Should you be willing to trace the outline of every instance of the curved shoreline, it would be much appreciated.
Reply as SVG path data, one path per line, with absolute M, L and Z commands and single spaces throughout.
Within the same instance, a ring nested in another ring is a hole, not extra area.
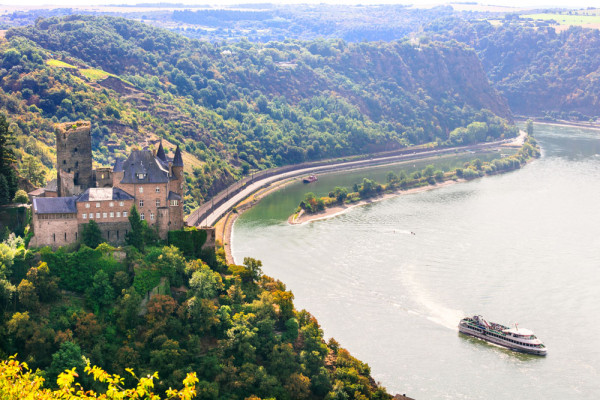
M 233 233 L 233 225 L 239 216 L 258 202 L 263 197 L 276 190 L 301 178 L 302 177 L 296 176 L 272 182 L 265 187 L 247 197 L 236 205 L 236 212 L 229 211 L 220 218 L 215 225 L 216 240 L 222 243 L 225 253 L 226 261 L 234 265 L 235 261 L 232 252 L 231 244 Z M 304 214 L 304 219 L 294 223 L 303 223 L 321 219 L 329 218 L 346 212 L 350 209 L 354 207 L 379 201 L 404 194 L 408 194 L 430 190 L 460 182 L 466 181 L 461 179 L 459 180 L 450 180 L 434 185 L 430 185 L 404 190 L 399 189 L 391 193 L 387 193 L 378 197 L 362 200 L 354 204 L 343 206 L 330 207 L 321 213 L 308 215 Z M 520 147 L 523 143 L 527 133 L 520 129 L 520 134 L 511 141 L 497 144 L 498 148 L 507 147 Z M 348 171 L 353 170 L 358 170 L 372 167 L 375 165 L 367 165 L 347 169 Z M 400 164 L 415 161 L 412 159 L 392 162 L 388 164 Z M 421 161 L 439 157 L 439 155 L 430 155 L 420 160 Z M 287 220 L 291 223 L 290 219 Z
M 328 207 L 319 213 L 309 214 L 302 212 L 293 215 L 288 218 L 288 223 L 292 225 L 299 225 L 315 221 L 327 219 L 343 214 L 356 207 L 374 203 L 396 197 L 406 195 L 428 191 L 452 185 L 457 183 L 466 182 L 466 179 L 449 180 L 433 185 L 429 185 L 403 190 L 399 189 L 392 192 L 375 197 L 358 201 L 358 202 L 346 205 L 337 205 L 332 207 Z

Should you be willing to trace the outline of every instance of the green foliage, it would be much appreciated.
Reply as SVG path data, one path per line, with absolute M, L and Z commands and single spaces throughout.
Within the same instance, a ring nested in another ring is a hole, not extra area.
M 75 368 L 77 373 L 81 376 L 83 376 L 84 369 L 86 365 L 80 348 L 77 344 L 70 341 L 65 341 L 60 346 L 59 350 L 52 355 L 52 362 L 45 372 L 46 383 L 48 381 L 48 387 L 57 388 L 56 382 L 58 375 L 66 370 L 69 370 Z
M 105 254 L 101 248 L 92 249 L 83 244 L 78 251 L 69 254 L 65 249 L 61 248 L 54 252 L 48 247 L 41 249 L 40 253 L 42 260 L 48 264 L 51 274 L 60 278 L 61 285 L 69 290 L 80 292 L 84 292 L 92 283 L 90 278 L 95 276 L 98 271 L 103 270 L 110 278 L 120 266 L 118 262 L 112 256 L 112 254 Z
M 19 171 L 20 175 L 28 180 L 33 185 L 37 187 L 43 187 L 46 183 L 46 170 L 41 162 L 38 157 L 27 154 L 23 158 Z
M 201 249 L 207 238 L 207 232 L 203 230 L 199 230 L 194 227 L 190 228 L 186 228 L 182 230 L 168 232 L 168 243 L 180 249 L 187 258 L 199 258 L 201 255 Z
M 437 40 L 455 39 L 464 42 L 475 49 L 490 79 L 497 89 L 506 97 L 511 108 L 520 114 L 556 119 L 587 121 L 599 117 L 598 107 L 600 96 L 600 88 L 595 80 L 590 78 L 599 72 L 600 48 L 600 37 L 597 30 L 574 27 L 558 31 L 543 24 L 539 27 L 532 23 L 517 19 L 497 25 L 480 19 L 470 21 L 463 19 L 451 18 L 434 23 L 429 29 Z
M 113 301 L 115 296 L 113 287 L 110 283 L 108 274 L 104 270 L 99 270 L 93 275 L 92 285 L 87 288 L 85 292 L 86 299 L 91 308 L 95 310 L 110 305 Z
M 82 242 L 87 246 L 93 249 L 95 249 L 99 244 L 103 242 L 102 234 L 100 230 L 96 221 L 94 220 L 89 220 L 89 222 L 83 225 L 82 236 Z
M 33 368 L 41 368 L 46 378 L 53 379 L 61 369 L 80 368 L 83 355 L 92 362 L 107 364 L 109 373 L 124 373 L 126 368 L 160 372 L 161 379 L 153 382 L 159 390 L 181 386 L 181 377 L 194 370 L 199 378 L 199 398 L 245 398 L 252 394 L 266 398 L 325 398 L 337 386 L 355 389 L 368 399 L 376 399 L 377 386 L 369 381 L 369 367 L 351 358 L 336 366 L 336 358 L 325 360 L 332 351 L 342 354 L 339 346 L 330 349 L 323 339 L 323 333 L 312 316 L 294 309 L 292 293 L 281 283 L 263 275 L 261 262 L 251 258 L 244 259 L 244 266 L 216 265 L 217 270 L 230 269 L 233 275 L 222 275 L 199 259 L 185 260 L 181 251 L 173 246 L 147 247 L 143 253 L 132 247 L 127 249 L 127 258 L 117 263 L 112 256 L 114 249 L 103 242 L 94 250 L 84 245 L 76 252 L 40 250 L 41 258 L 46 261 L 30 268 L 15 290 L 9 283 L 14 273 L 11 269 L 21 257 L 22 240 L 11 239 L 0 245 L 0 256 L 4 272 L 0 280 L 0 304 L 11 304 L 17 296 L 16 310 L 0 307 L 0 331 L 5 332 L 0 341 L 0 353 L 17 353 L 27 359 Z M 183 274 L 181 287 L 170 286 L 168 282 Z M 155 286 L 161 286 L 159 293 L 146 297 Z M 348 374 L 335 373 L 341 368 L 348 368 Z M 133 271 L 133 286 L 127 287 L 132 278 L 127 271 Z M 367 386 L 351 386 L 357 382 L 367 382 Z M 84 387 L 91 382 L 78 378 Z M 132 383 L 131 378 L 125 377 L 125 384 Z
M 143 251 L 145 246 L 144 239 L 144 225 L 142 221 L 135 205 L 135 203 L 130 210 L 129 214 L 128 219 L 130 223 L 131 229 L 126 236 L 126 243 L 132 246 L 141 251 Z
M 93 119 L 93 153 L 96 162 L 107 166 L 127 154 L 139 131 L 152 131 L 171 143 L 180 145 L 187 154 L 185 208 L 189 211 L 244 175 L 260 169 L 312 160 L 400 148 L 408 145 L 448 140 L 448 133 L 475 122 L 490 122 L 490 118 L 477 116 L 489 109 L 504 117 L 509 117 L 509 110 L 493 95 L 479 95 L 490 92 L 487 79 L 477 68 L 470 68 L 468 77 L 464 76 L 464 66 L 478 63 L 472 51 L 459 44 L 430 42 L 416 46 L 407 41 L 388 43 L 347 43 L 341 40 L 328 40 L 249 43 L 198 42 L 145 24 L 119 18 L 82 16 L 71 16 L 63 18 L 38 19 L 34 25 L 7 31 L 6 58 L 0 77 L 0 106 L 13 117 L 12 127 L 19 145 L 18 158 L 23 166 L 27 153 L 42 161 L 43 168 L 33 168 L 40 174 L 53 167 L 53 123 L 57 120 Z M 84 75 L 100 70 L 113 75 L 108 81 L 91 82 Z M 492 131 L 485 138 L 512 134 L 505 124 L 498 124 L 505 132 Z M 438 71 L 449 71 L 447 76 L 437 78 Z M 13 62 L 17 54 L 22 55 L 18 64 Z M 400 70 L 387 67 L 400 64 Z
M 29 202 L 29 199 L 26 192 L 23 190 L 17 190 L 13 199 L 13 203 L 21 204 L 25 204 Z
M 154 268 L 141 268 L 137 270 L 136 269 L 133 284 L 133 286 L 138 294 L 144 295 L 155 287 L 160 283 L 161 274 L 159 270 Z

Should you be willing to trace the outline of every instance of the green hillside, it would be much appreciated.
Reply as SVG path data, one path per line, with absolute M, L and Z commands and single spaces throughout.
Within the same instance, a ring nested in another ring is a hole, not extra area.
M 93 123 L 94 159 L 101 164 L 110 165 L 115 157 L 124 157 L 132 146 L 145 146 L 148 139 L 163 138 L 182 147 L 196 163 L 186 171 L 190 188 L 187 204 L 190 209 L 251 170 L 338 156 L 393 149 L 408 145 L 434 141 L 445 143 L 454 129 L 478 120 L 489 125 L 488 138 L 514 134 L 514 129 L 493 114 L 510 119 L 510 113 L 505 103 L 489 85 L 475 53 L 457 42 L 415 44 L 407 42 L 349 44 L 340 40 L 304 42 L 291 40 L 256 45 L 248 42 L 214 44 L 192 40 L 164 30 L 119 18 L 71 16 L 38 20 L 34 26 L 8 30 L 2 49 L 0 105 L 10 116 L 23 152 L 38 156 L 47 168 L 52 168 L 54 142 L 51 124 L 57 121 L 88 119 Z

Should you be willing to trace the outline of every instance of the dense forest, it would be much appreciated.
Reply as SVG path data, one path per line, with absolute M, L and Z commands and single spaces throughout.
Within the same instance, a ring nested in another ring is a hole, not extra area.
M 111 165 L 115 158 L 124 158 L 131 147 L 153 145 L 147 140 L 164 138 L 169 146 L 179 145 L 183 148 L 189 192 L 185 202 L 188 211 L 249 171 L 304 161 L 386 150 L 427 142 L 450 145 L 449 132 L 474 122 L 483 122 L 489 129 L 486 140 L 515 134 L 510 125 L 510 112 L 505 102 L 489 85 L 475 52 L 456 42 L 435 42 L 347 43 L 341 40 L 288 41 L 256 44 L 245 41 L 215 44 L 194 40 L 160 29 L 119 18 L 71 16 L 38 20 L 35 25 L 9 30 L 2 48 L 0 107 L 7 113 L 19 146 L 17 157 L 21 163 L 29 153 L 40 160 L 45 171 L 53 168 L 54 156 L 53 122 L 83 119 L 92 120 L 94 159 L 100 165 Z
M 467 22 L 455 19 L 437 21 L 428 28 L 434 38 L 440 40 L 451 38 L 467 44 L 476 50 L 493 85 L 506 97 L 513 112 L 519 115 L 539 116 L 586 121 L 600 116 L 600 82 L 597 78 L 600 74 L 600 30 L 573 27 L 557 33 L 555 29 L 550 27 L 540 28 L 529 26 L 518 19 L 511 19 L 496 27 L 487 21 Z
M 106 390 L 106 386 L 84 373 L 84 355 L 89 362 L 123 378 L 121 385 L 132 388 L 138 381 L 127 370 L 132 369 L 139 377 L 159 373 L 154 382 L 155 392 L 162 393 L 170 387 L 180 389 L 187 374 L 194 372 L 198 380 L 196 399 L 276 398 L 281 399 L 391 399 L 389 395 L 372 380 L 368 366 L 353 357 L 333 340 L 326 343 L 317 321 L 308 312 L 295 310 L 292 295 L 281 282 L 263 275 L 260 261 L 246 258 L 243 265 L 228 265 L 223 262 L 223 254 L 206 251 L 199 256 L 188 242 L 204 232 L 188 231 L 170 237 L 171 245 L 159 242 L 145 230 L 134 208 L 131 213 L 132 227 L 139 226 L 139 232 L 128 237 L 128 246 L 116 249 L 101 241 L 100 231 L 93 221 L 84 230 L 83 243 L 53 251 L 48 248 L 27 250 L 25 240 L 12 234 L 0 246 L 0 360 L 15 354 L 33 370 L 41 369 L 45 387 L 56 388 L 58 374 L 67 369 L 76 368 L 77 380 L 85 389 Z M 0 395 L 8 388 L 0 388 Z

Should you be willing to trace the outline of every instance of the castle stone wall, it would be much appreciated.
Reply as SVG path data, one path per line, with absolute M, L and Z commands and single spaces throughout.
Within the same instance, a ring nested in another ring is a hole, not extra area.
M 33 218 L 33 224 L 34 236 L 31 241 L 30 246 L 37 247 L 49 246 L 54 249 L 73 243 L 79 239 L 78 230 L 78 226 L 76 214 L 38 214 L 34 213 Z

